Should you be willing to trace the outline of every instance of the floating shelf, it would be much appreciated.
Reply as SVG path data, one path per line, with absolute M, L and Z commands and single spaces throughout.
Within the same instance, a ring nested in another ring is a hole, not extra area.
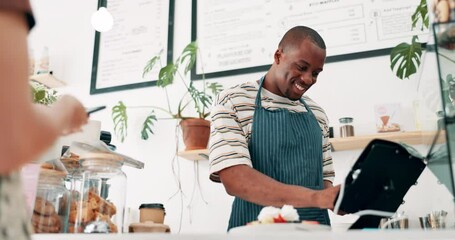
M 196 150 L 182 151 L 178 152 L 178 156 L 184 158 L 188 160 L 198 161 L 203 160 L 208 160 L 208 149 L 200 149 Z
M 411 132 L 402 132 L 382 133 L 371 135 L 357 136 L 342 138 L 334 138 L 328 139 L 332 146 L 332 151 L 341 151 L 362 149 L 366 147 L 369 142 L 374 139 L 382 139 L 397 142 L 402 142 L 410 145 L 427 144 L 431 144 L 436 133 L 436 131 L 413 131 Z M 177 155 L 188 160 L 193 160 L 197 161 L 202 160 L 208 160 L 208 149 L 202 149 L 198 150 L 182 151 Z M 440 138 L 439 141 L 443 141 L 444 140 Z
M 427 144 L 431 144 L 436 134 L 436 131 L 424 131 L 426 132 L 418 131 L 414 131 L 410 132 L 400 132 L 382 133 L 371 135 L 357 136 L 342 138 L 332 138 L 328 141 L 332 144 L 332 151 L 339 151 L 350 150 L 361 149 L 365 148 L 370 141 L 374 139 L 382 139 L 391 141 L 396 142 L 402 142 L 410 145 Z

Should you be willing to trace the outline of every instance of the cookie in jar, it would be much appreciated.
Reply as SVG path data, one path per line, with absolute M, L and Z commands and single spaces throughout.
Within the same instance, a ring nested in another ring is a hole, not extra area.
M 122 233 L 126 193 L 126 176 L 122 169 L 124 159 L 114 154 L 106 153 L 90 153 L 80 157 L 79 161 L 81 166 L 78 171 L 73 174 L 72 193 L 69 220 L 68 232 L 73 233 L 92 233 L 93 228 L 90 226 L 101 224 L 106 227 L 106 232 L 111 233 Z
M 33 209 L 33 213 L 31 219 L 32 226 L 35 233 L 63 233 L 67 231 L 67 221 L 69 214 L 69 192 L 64 185 L 64 178 L 66 177 L 66 173 L 55 170 L 42 168 L 39 177 L 36 197 Z

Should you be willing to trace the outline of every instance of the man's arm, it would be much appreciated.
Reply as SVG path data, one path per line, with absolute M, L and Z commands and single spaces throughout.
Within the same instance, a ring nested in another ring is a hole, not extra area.
M 300 208 L 301 207 L 315 207 L 327 209 L 332 209 L 334 206 L 334 200 L 339 190 L 339 186 L 333 187 L 318 191 L 294 185 L 290 185 L 284 184 L 273 179 L 246 165 L 237 165 L 221 170 L 219 173 L 220 178 L 228 194 L 259 205 L 281 207 L 285 204 Z
M 324 189 L 333 187 L 333 183 L 332 182 L 328 180 L 325 180 L 323 181 L 324 185 Z

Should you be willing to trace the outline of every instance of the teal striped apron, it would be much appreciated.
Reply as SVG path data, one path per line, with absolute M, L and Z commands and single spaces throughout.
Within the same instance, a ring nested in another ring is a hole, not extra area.
M 280 109 L 271 111 L 262 107 L 261 100 L 261 91 L 264 80 L 262 76 L 255 102 L 256 107 L 253 118 L 252 134 L 249 144 L 249 150 L 253 168 L 278 181 L 287 184 L 304 186 L 311 189 L 320 190 L 324 188 L 323 181 L 322 148 L 322 136 L 321 129 L 314 115 L 303 99 L 299 100 L 306 106 L 307 112 L 293 113 L 285 109 Z M 239 226 L 244 226 L 246 223 L 257 220 L 257 216 L 263 207 L 253 203 L 245 201 L 239 198 L 235 198 L 233 204 L 228 229 Z M 322 224 L 330 225 L 330 220 L 326 209 L 313 208 L 297 208 L 301 220 L 310 220 L 317 221 Z

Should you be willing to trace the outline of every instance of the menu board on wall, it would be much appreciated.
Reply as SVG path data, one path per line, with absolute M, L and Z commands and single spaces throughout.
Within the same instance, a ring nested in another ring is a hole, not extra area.
M 197 40 L 201 55 L 198 57 L 196 67 L 192 74 L 192 79 L 200 79 L 203 71 L 206 77 L 213 77 L 267 70 L 273 60 L 273 55 L 281 38 L 287 30 L 297 25 L 309 26 L 319 32 L 326 42 L 327 50 L 327 62 L 339 61 L 373 56 L 386 55 L 390 53 L 390 49 L 402 42 L 410 42 L 412 36 L 417 35 L 425 42 L 428 37 L 428 31 L 421 31 L 419 27 L 412 30 L 411 16 L 421 0 L 250 0 L 246 1 L 240 0 L 223 1 L 219 0 L 193 0 L 193 26 L 192 39 Z
M 96 31 L 95 37 L 95 41 L 90 94 L 94 94 L 129 89 L 155 85 L 158 78 L 159 66 L 158 66 L 145 76 L 142 76 L 143 70 L 148 60 L 159 54 L 162 64 L 172 61 L 173 28 L 174 8 L 174 0 L 99 0 L 98 7 L 105 6 L 113 16 L 114 20 L 114 26 L 110 31 L 101 33 Z

